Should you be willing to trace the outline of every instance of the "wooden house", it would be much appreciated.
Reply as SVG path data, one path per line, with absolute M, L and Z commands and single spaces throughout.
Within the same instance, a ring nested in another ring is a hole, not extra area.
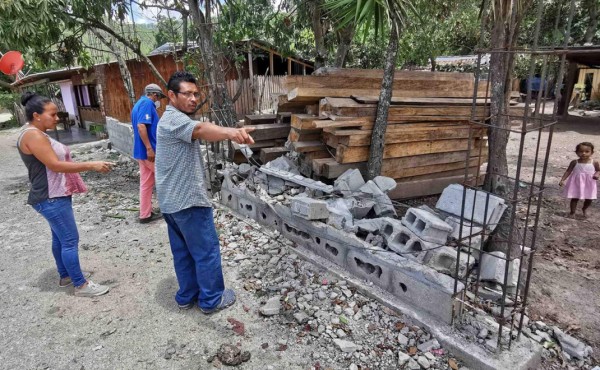
M 129 122 L 132 107 L 123 84 L 117 63 L 113 61 L 95 65 L 89 69 L 78 67 L 51 71 L 29 75 L 12 84 L 23 90 L 33 85 L 46 84 L 54 84 L 60 88 L 59 94 L 70 117 L 82 127 L 88 127 L 93 124 L 104 124 L 107 116 L 115 118 L 122 122 Z M 228 69 L 226 80 L 230 94 L 234 95 L 241 83 L 243 88 L 242 93 L 235 103 L 236 114 L 241 118 L 245 115 L 266 109 L 271 103 L 271 95 L 282 91 L 279 76 L 305 74 L 311 74 L 315 66 L 309 61 L 295 57 L 285 56 L 267 43 L 254 40 L 246 40 L 239 43 L 238 49 L 244 58 L 237 73 L 232 69 Z M 165 44 L 147 55 L 166 81 L 175 71 L 184 69 L 184 63 L 180 60 L 181 50 L 180 45 Z M 136 98 L 141 96 L 146 85 L 158 82 L 145 62 L 135 59 L 131 59 L 126 61 L 131 75 Z M 164 110 L 164 105 L 159 110 L 160 115 Z M 224 59 L 224 66 L 231 62 Z

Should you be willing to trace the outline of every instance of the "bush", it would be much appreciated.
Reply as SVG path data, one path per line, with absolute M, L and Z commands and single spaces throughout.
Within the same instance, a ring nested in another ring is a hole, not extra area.
M 19 96 L 19 94 L 10 92 L 6 92 L 0 91 L 0 110 L 4 109 L 8 110 L 11 114 L 15 115 L 14 108 L 14 102 L 18 102 Z

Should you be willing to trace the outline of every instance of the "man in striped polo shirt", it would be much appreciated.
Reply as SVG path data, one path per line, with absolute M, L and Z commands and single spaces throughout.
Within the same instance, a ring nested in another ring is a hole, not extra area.
M 156 186 L 160 208 L 168 226 L 168 232 L 179 289 L 175 297 L 180 309 L 188 309 L 197 304 L 202 312 L 209 314 L 230 306 L 236 301 L 234 290 L 225 289 L 222 271 L 219 241 L 213 220 L 212 205 L 205 186 L 204 167 L 199 140 L 212 141 L 231 140 L 239 144 L 250 144 L 254 143 L 248 129 L 222 127 L 210 122 L 193 121 L 189 115 L 195 112 L 200 96 L 196 80 L 189 72 L 178 71 L 171 76 L 168 83 L 168 97 L 170 102 L 158 124 L 156 159 Z

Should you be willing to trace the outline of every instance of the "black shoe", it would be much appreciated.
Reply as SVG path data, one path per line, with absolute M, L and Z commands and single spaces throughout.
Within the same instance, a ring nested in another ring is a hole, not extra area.
M 186 304 L 178 304 L 178 308 L 181 310 L 188 310 L 192 309 L 195 305 L 194 301 Z
M 141 218 L 139 219 L 139 223 L 144 224 L 149 223 L 162 218 L 162 214 L 160 213 L 154 213 L 152 212 L 150 216 L 145 218 Z

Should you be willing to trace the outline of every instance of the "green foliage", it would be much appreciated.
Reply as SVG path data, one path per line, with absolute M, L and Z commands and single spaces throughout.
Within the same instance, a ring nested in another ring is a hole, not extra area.
M 20 96 L 19 94 L 11 92 L 1 92 L 0 90 L 0 109 L 5 109 L 14 114 L 14 104 L 16 101 L 17 103 Z
M 15 117 L 14 103 L 17 102 L 20 96 L 19 94 L 10 92 L 4 92 L 0 91 L 0 111 L 5 110 L 12 114 L 12 118 L 8 121 L 0 122 L 0 129 L 5 129 L 14 127 L 18 127 L 19 125 Z
M 159 47 L 169 42 L 173 43 L 182 42 L 183 34 L 183 23 L 180 19 L 175 19 L 166 16 L 158 15 L 157 19 L 156 28 L 156 32 L 154 36 L 155 40 L 155 47 Z
M 81 0 L 16 0 L 12 1 L 0 1 L 0 39 L 11 49 L 20 51 L 27 55 L 27 61 L 36 68 L 73 66 L 74 65 L 89 66 L 93 64 L 92 56 L 87 48 L 89 39 L 86 35 L 92 29 L 108 30 L 116 33 L 120 32 L 113 24 L 123 24 L 127 17 L 131 1 L 124 0 L 97 0 L 93 1 Z M 135 33 L 128 38 L 135 45 L 141 45 L 141 41 Z
M 400 40 L 400 59 L 404 65 L 415 65 L 420 66 L 427 65 L 431 59 L 444 55 L 459 55 L 472 54 L 478 42 L 480 23 L 478 16 L 480 0 L 448 0 L 431 2 L 426 0 L 415 0 L 414 5 L 418 15 L 411 17 L 407 27 L 403 31 Z

